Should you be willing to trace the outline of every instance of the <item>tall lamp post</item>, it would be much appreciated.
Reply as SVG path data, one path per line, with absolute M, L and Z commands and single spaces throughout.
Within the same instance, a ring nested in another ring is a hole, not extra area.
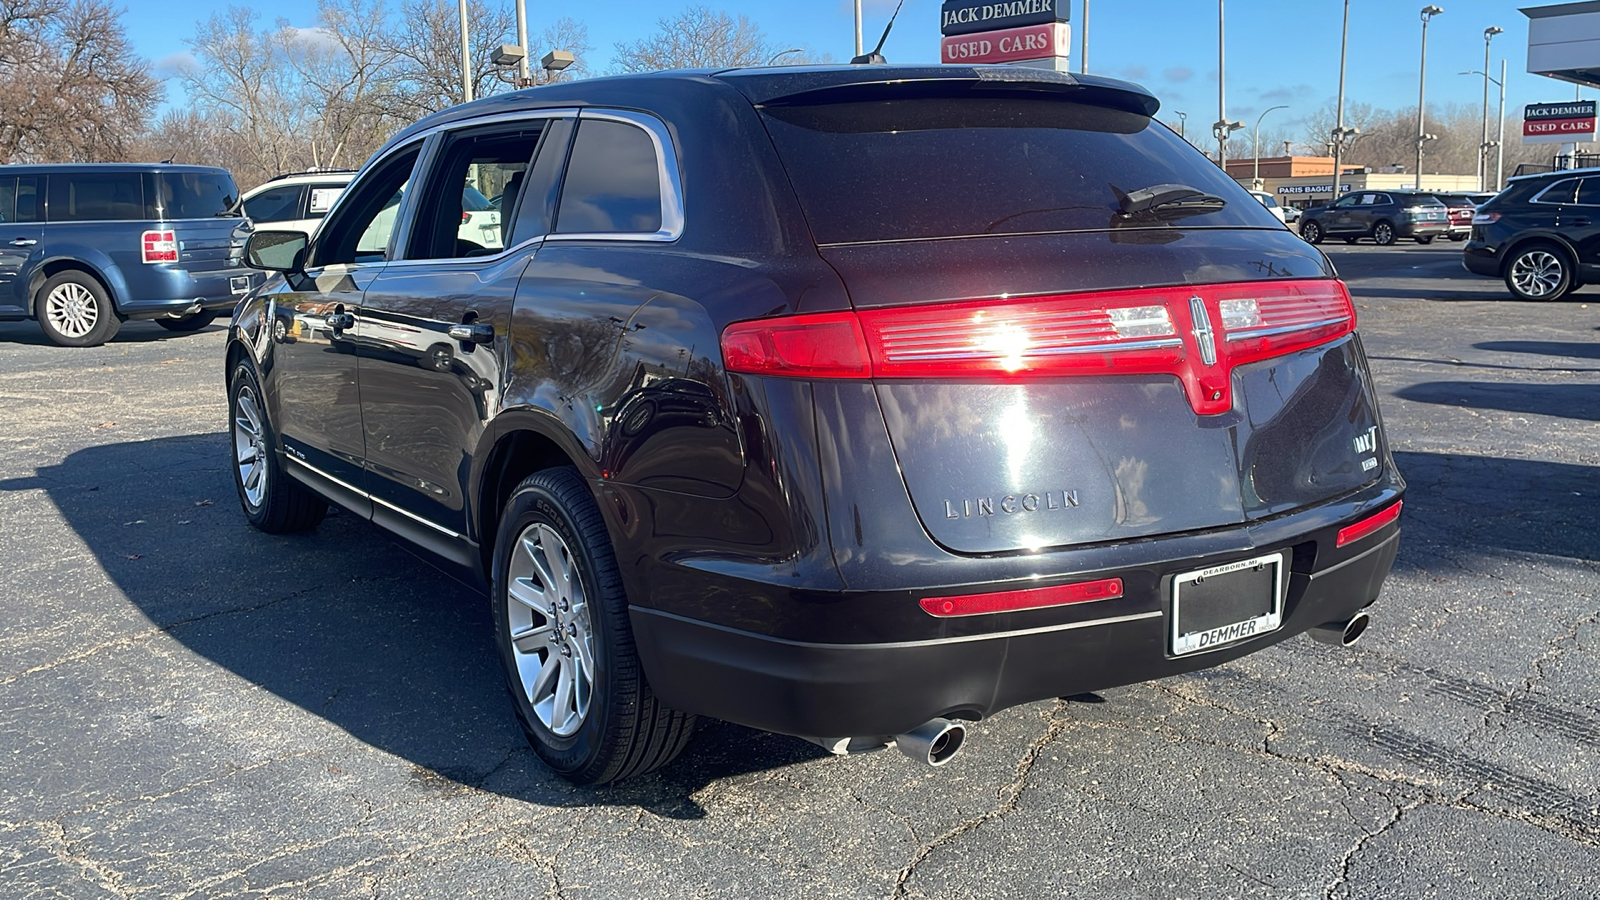
M 1187 113 L 1182 111 L 1174 111 L 1174 114 L 1178 116 L 1180 120 L 1180 137 L 1186 140 L 1186 125 Z
M 1219 120 L 1213 124 L 1213 133 L 1218 143 L 1219 150 L 1218 163 L 1226 173 L 1226 152 L 1227 140 L 1232 133 L 1245 127 L 1242 122 L 1228 120 L 1225 108 L 1225 39 L 1224 12 L 1225 0 L 1219 0 Z
M 1082 0 L 1082 11 L 1080 26 L 1080 73 L 1088 73 L 1089 44 L 1089 0 Z
M 855 46 L 855 56 L 861 56 L 863 52 L 862 0 L 855 0 L 854 6 Z
M 459 0 L 460 42 L 463 102 L 470 102 L 474 99 L 470 52 L 468 24 L 468 9 L 467 0 Z
M 1254 165 L 1252 187 L 1260 191 L 1262 183 L 1259 172 L 1260 154 L 1260 127 L 1265 115 L 1275 110 L 1288 108 L 1288 105 L 1277 105 L 1262 112 L 1257 121 L 1254 132 Z
M 1337 103 L 1336 108 L 1336 122 L 1331 134 L 1334 163 L 1332 196 L 1330 202 L 1339 200 L 1343 147 L 1347 131 L 1344 126 L 1344 97 L 1348 36 L 1349 10 L 1349 0 L 1345 0 L 1344 7 Z
M 1421 9 L 1422 32 L 1421 49 L 1421 61 L 1419 73 L 1419 107 L 1417 117 L 1416 172 L 1416 186 L 1419 191 L 1422 187 L 1423 154 L 1425 142 L 1433 138 L 1425 132 L 1425 91 L 1427 28 L 1431 18 L 1442 13 L 1444 9 L 1435 5 L 1428 5 Z
M 1482 75 L 1490 82 L 1499 87 L 1499 121 L 1497 138 L 1491 142 L 1487 137 L 1487 123 L 1484 131 L 1485 139 L 1481 149 L 1484 183 L 1480 185 L 1480 190 L 1487 191 L 1488 165 L 1488 150 L 1497 149 L 1497 160 L 1494 185 L 1494 191 L 1500 190 L 1503 184 L 1505 97 L 1506 60 L 1502 59 L 1501 77 L 1497 80 L 1478 70 L 1474 70 L 1458 73 L 1465 76 Z
M 1503 33 L 1503 29 L 1497 26 L 1492 26 L 1484 30 L 1485 44 L 1485 63 L 1482 71 L 1483 77 L 1482 128 L 1478 162 L 1479 186 L 1480 193 L 1486 189 L 1489 141 L 1488 123 L 1489 101 L 1490 68 L 1491 42 L 1494 36 Z

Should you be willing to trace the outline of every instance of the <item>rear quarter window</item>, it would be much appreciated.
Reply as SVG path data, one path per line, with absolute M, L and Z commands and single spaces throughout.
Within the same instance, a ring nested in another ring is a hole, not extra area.
M 145 219 L 145 198 L 141 176 L 136 172 L 82 172 L 78 173 L 52 173 L 49 177 L 48 218 L 53 222 L 123 220 Z
M 1216 165 L 1164 126 L 1140 114 L 1067 101 L 997 97 L 905 99 L 762 107 L 763 116 L 817 241 L 821 244 L 1121 228 L 1136 224 L 1119 216 L 1119 195 L 1162 184 L 1182 184 L 1226 199 L 1225 209 L 1152 227 L 1280 227 L 1275 217 Z
M 148 176 L 147 200 L 153 208 L 154 217 L 168 220 L 210 218 L 230 214 L 237 204 L 239 193 L 232 176 L 224 172 L 161 172 Z
M 647 132 L 636 126 L 603 119 L 580 120 L 561 194 L 556 221 L 556 233 L 609 233 L 652 234 L 663 228 L 661 172 L 654 145 Z

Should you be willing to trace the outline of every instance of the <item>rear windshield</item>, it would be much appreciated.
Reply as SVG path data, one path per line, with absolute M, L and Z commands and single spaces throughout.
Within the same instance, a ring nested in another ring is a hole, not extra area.
M 1245 190 L 1168 128 L 1140 114 L 1057 100 L 994 98 L 968 99 L 920 98 L 889 101 L 763 107 L 762 114 L 819 244 L 984 235 L 1108 229 L 1134 224 L 1119 216 L 1119 195 L 1162 184 L 1180 184 L 1225 198 L 1224 209 L 1173 221 L 1183 227 L 1281 227 Z
M 236 214 L 234 208 L 240 196 L 232 176 L 223 172 L 162 172 L 146 178 L 154 178 L 153 196 L 146 197 L 157 207 L 157 219 L 194 219 Z

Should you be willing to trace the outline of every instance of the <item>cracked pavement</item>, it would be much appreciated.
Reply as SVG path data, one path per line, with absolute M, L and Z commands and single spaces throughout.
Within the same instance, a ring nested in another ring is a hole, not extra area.
M 577 789 L 549 776 L 524 745 L 504 694 L 484 602 L 349 515 L 332 516 L 312 536 L 268 537 L 246 527 L 228 477 L 220 326 L 183 336 L 134 322 L 102 349 L 48 347 L 30 322 L 0 324 L 0 537 L 8 561 L 0 592 L 10 624 L 0 636 L 0 894 L 9 897 L 629 897 L 1584 898 L 1600 895 L 1600 322 L 1600 288 L 1551 305 L 1509 302 L 1501 285 L 1461 271 L 1458 244 L 1328 247 L 1355 293 L 1367 350 L 1382 390 L 1388 437 L 1409 483 L 1400 556 L 1364 641 L 1345 651 L 1297 639 L 1212 671 L 1009 710 L 973 728 L 965 752 L 943 770 L 926 769 L 891 751 L 836 759 L 801 741 L 709 722 L 678 761 L 656 775 L 604 790 Z

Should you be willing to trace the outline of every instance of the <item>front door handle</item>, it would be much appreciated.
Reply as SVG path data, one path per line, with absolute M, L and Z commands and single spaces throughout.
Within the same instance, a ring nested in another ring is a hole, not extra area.
M 37 239 L 18 238 L 10 241 L 10 245 L 16 247 L 27 247 L 36 245 L 38 243 Z
M 469 322 L 450 326 L 448 333 L 452 339 L 466 343 L 475 343 L 484 344 L 492 342 L 495 336 L 494 328 L 491 324 L 479 322 Z
M 1575 227 L 1587 227 L 1590 223 L 1590 219 L 1586 217 L 1577 217 L 1566 220 L 1566 224 Z
M 355 324 L 355 319 L 352 313 L 335 313 L 327 316 L 326 321 L 327 326 L 335 332 L 353 328 Z

